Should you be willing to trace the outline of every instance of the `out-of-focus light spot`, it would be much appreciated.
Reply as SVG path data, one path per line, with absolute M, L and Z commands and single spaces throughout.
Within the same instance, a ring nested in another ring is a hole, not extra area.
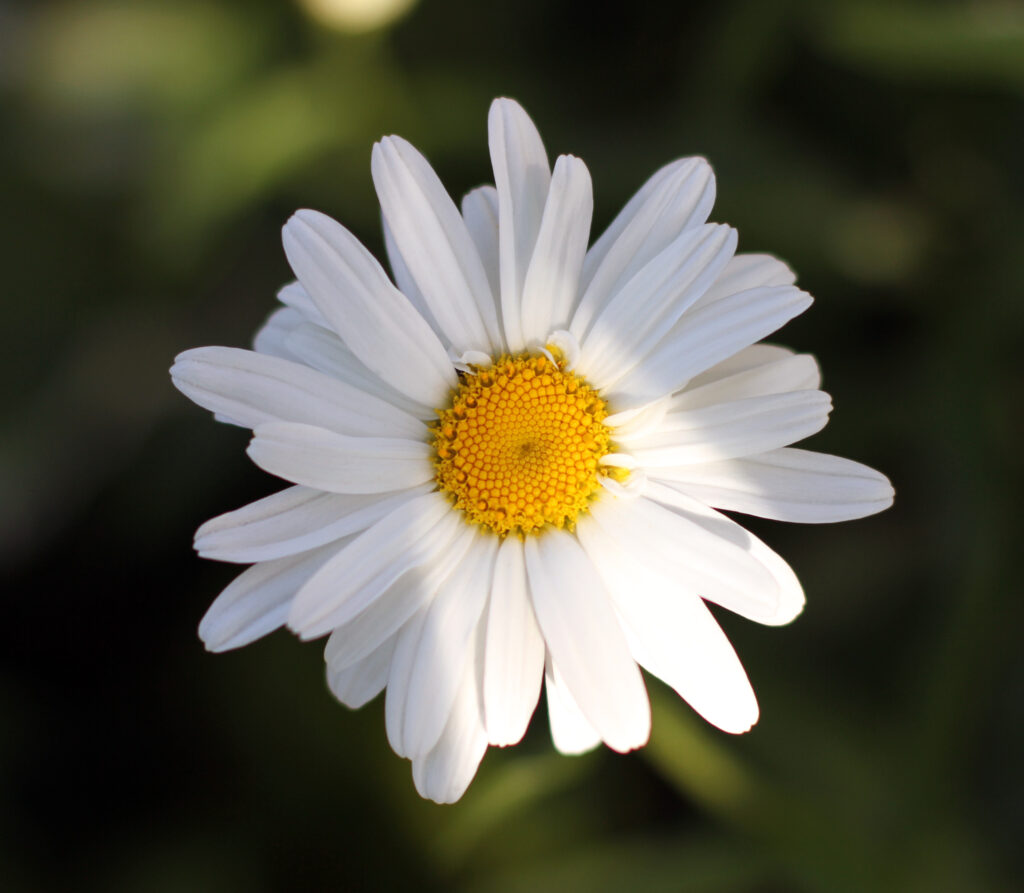
M 327 26 L 351 33 L 358 33 L 370 31 L 390 25 L 406 14 L 417 0 L 297 0 L 303 9 L 315 20 Z

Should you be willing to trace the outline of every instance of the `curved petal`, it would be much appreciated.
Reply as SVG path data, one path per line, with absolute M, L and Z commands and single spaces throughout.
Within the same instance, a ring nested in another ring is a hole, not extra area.
M 432 489 L 431 483 L 418 488 L 392 493 L 365 495 L 345 495 L 329 493 L 300 486 L 294 486 L 207 521 L 195 533 L 194 547 L 200 556 L 217 560 L 244 563 L 271 560 L 309 550 L 365 529 L 400 505 Z
M 771 255 L 746 253 L 734 256 L 716 282 L 700 300 L 700 304 L 712 303 L 724 297 L 754 288 L 789 285 L 794 285 L 797 276 L 785 263 Z
M 561 530 L 552 530 L 539 537 L 527 538 L 524 550 L 530 591 L 537 619 L 553 662 L 558 668 L 571 694 L 588 721 L 612 749 L 623 752 L 642 746 L 647 740 L 650 730 L 650 708 L 640 671 L 630 654 L 625 638 L 602 582 L 589 559 L 573 536 Z
M 241 647 L 283 626 L 295 594 L 327 560 L 344 546 L 345 542 L 335 542 L 325 546 L 297 555 L 256 564 L 239 575 L 214 601 L 200 622 L 199 636 L 209 651 L 219 652 Z
M 687 589 L 736 613 L 759 622 L 770 622 L 778 615 L 780 595 L 778 583 L 773 575 L 751 552 L 753 537 L 737 526 L 708 529 L 700 516 L 666 508 L 645 497 L 629 498 L 606 493 L 591 507 L 591 517 L 606 533 L 635 555 L 638 562 L 676 580 Z
M 787 445 L 807 437 L 825 427 L 832 405 L 829 396 L 823 391 L 803 390 L 788 393 L 749 397 L 695 409 L 668 413 L 654 430 L 628 441 L 629 452 L 640 466 L 647 470 L 753 455 Z
M 342 668 L 338 668 L 328 663 L 326 670 L 326 677 L 329 689 L 339 701 L 352 709 L 359 709 L 379 694 L 385 687 L 395 644 L 395 637 L 390 637 L 359 662 Z
M 584 163 L 574 156 L 560 156 L 556 162 L 539 231 L 522 288 L 521 315 L 522 334 L 527 344 L 545 341 L 552 330 L 567 327 L 576 300 L 579 275 L 588 240 L 593 207 L 592 186 L 590 175 Z
M 436 407 L 424 404 L 397 390 L 372 372 L 354 355 L 335 333 L 327 328 L 304 321 L 286 334 L 284 346 L 290 355 L 308 366 L 381 400 L 420 420 L 436 420 Z
M 479 711 L 478 676 L 475 661 L 471 659 L 465 662 L 462 680 L 442 735 L 432 750 L 423 756 L 412 760 L 412 772 L 415 786 L 420 795 L 439 803 L 453 803 L 461 798 L 474 776 L 487 748 L 487 741 Z
M 540 229 L 551 180 L 550 166 L 542 140 L 532 121 L 519 104 L 510 99 L 496 99 L 491 106 L 488 119 L 489 146 L 499 204 L 500 289 L 503 327 L 509 350 L 516 353 L 526 347 L 520 316 L 523 286 Z
M 724 364 L 714 367 L 719 372 L 714 379 L 705 383 L 694 380 L 682 391 L 671 398 L 671 411 L 695 410 L 733 401 L 756 397 L 800 391 L 812 391 L 818 388 L 821 380 L 820 369 L 814 357 L 808 354 L 795 354 L 779 347 L 778 358 L 729 374 L 721 368 Z M 769 347 L 766 345 L 754 345 L 754 347 Z
M 373 602 L 405 573 L 432 565 L 451 545 L 465 526 L 444 497 L 437 493 L 428 493 L 400 507 L 359 535 L 320 569 L 297 594 L 288 617 L 288 625 L 303 638 L 310 639 L 327 633 L 351 620 Z
M 410 302 L 391 282 L 381 265 L 349 231 L 326 215 L 312 210 L 301 210 L 292 216 L 283 230 L 283 244 L 290 264 L 321 312 L 349 349 L 368 369 L 397 390 L 428 406 L 441 406 L 456 381 L 456 376 L 444 346 Z
M 566 755 L 578 755 L 591 750 L 601 744 L 601 736 L 586 719 L 576 703 L 557 669 L 548 658 L 545 664 L 545 685 L 550 731 L 553 743 L 557 750 Z
M 313 426 L 286 422 L 276 422 L 258 426 L 247 450 L 248 455 L 263 470 L 297 484 L 335 493 L 356 494 L 375 494 L 415 487 L 433 479 L 432 448 L 424 442 L 397 438 L 351 437 Z
M 288 337 L 299 325 L 307 324 L 304 316 L 298 311 L 290 307 L 281 307 L 271 313 L 264 323 L 257 331 L 253 339 L 253 348 L 256 352 L 278 357 L 295 362 L 302 359 L 291 352 L 286 343 Z
M 792 621 L 802 610 L 805 603 L 805 594 L 795 574 L 786 562 L 765 544 L 731 519 L 670 487 L 654 481 L 648 481 L 648 497 L 715 536 L 731 541 L 744 550 L 756 561 L 771 574 L 778 589 L 778 600 L 774 609 L 766 613 L 759 608 L 753 613 L 747 613 L 720 602 L 724 606 L 762 624 L 775 626 L 784 625 Z
M 756 722 L 759 712 L 755 695 L 734 649 L 702 600 L 675 580 L 639 562 L 621 544 L 586 517 L 577 526 L 577 535 L 608 589 L 627 635 L 634 658 L 649 671 L 667 683 L 710 723 L 730 733 L 746 732 Z
M 492 186 L 485 185 L 472 190 L 463 197 L 461 209 L 467 228 L 476 246 L 488 277 L 492 292 L 496 296 L 500 295 L 499 207 L 497 190 Z
M 802 312 L 813 302 L 810 296 L 791 286 L 760 288 L 742 292 L 690 310 L 651 353 L 614 385 L 610 398 L 623 408 L 647 403 L 678 390 L 695 376 L 771 333 Z
M 511 535 L 502 542 L 497 554 L 493 581 L 483 623 L 485 627 L 482 698 L 484 719 L 490 744 L 504 746 L 517 743 L 524 735 L 539 698 L 544 662 L 545 648 L 530 601 L 522 540 Z
M 407 623 L 398 637 L 395 659 L 389 674 L 386 713 L 388 738 L 397 754 L 408 758 L 422 757 L 435 746 L 446 724 L 460 684 L 464 665 L 474 652 L 476 643 L 474 636 L 492 579 L 497 540 L 476 530 L 473 542 L 465 555 L 425 609 L 423 623 Z M 408 661 L 401 656 L 407 650 L 412 650 Z
M 709 463 L 656 470 L 652 477 L 666 479 L 676 489 L 710 506 L 783 521 L 802 523 L 830 523 L 866 517 L 892 506 L 895 491 L 886 477 L 868 466 L 841 457 L 793 448 L 784 448 L 761 454 Z
M 300 364 L 253 351 L 224 347 L 207 347 L 185 351 L 177 356 L 170 373 L 175 386 L 195 402 L 207 409 L 223 414 L 247 427 L 254 428 L 265 423 L 280 421 L 319 426 L 342 434 L 390 437 L 424 437 L 426 430 L 422 421 L 380 399 Z
M 462 217 L 426 159 L 410 143 L 392 135 L 375 144 L 371 159 L 371 171 L 383 214 L 401 256 L 418 286 L 435 320 L 458 354 L 471 349 L 492 352 L 500 351 L 502 342 L 493 297 L 482 262 Z
M 581 298 L 570 327 L 577 340 L 582 341 L 594 320 L 611 297 L 645 265 L 687 229 L 704 223 L 714 203 L 715 183 L 711 167 L 703 158 L 684 158 L 666 165 L 649 178 L 589 250 L 584 261 L 580 281 Z
M 593 386 L 602 389 L 610 387 L 649 353 L 708 287 L 734 253 L 737 239 L 735 230 L 728 226 L 708 224 L 686 230 L 642 268 L 611 296 L 596 318 L 581 346 L 579 366 Z

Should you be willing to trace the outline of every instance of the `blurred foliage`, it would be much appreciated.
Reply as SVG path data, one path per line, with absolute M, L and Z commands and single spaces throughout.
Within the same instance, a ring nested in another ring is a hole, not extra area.
M 243 891 L 410 888 L 479 891 L 994 891 L 1019 889 L 1024 679 L 1016 637 L 1022 614 L 1013 558 L 1019 518 L 1024 260 L 1024 8 L 1010 0 L 856 0 L 604 5 L 572 0 L 424 0 L 380 8 L 377 26 L 323 10 L 343 0 L 0 0 L 0 239 L 9 345 L 1 356 L 0 539 L 7 612 L 0 653 L 0 883 L 6 891 Z M 722 616 L 763 703 L 759 727 L 735 740 L 710 728 L 655 682 L 652 744 L 638 755 L 561 758 L 551 750 L 541 709 L 523 746 L 490 754 L 462 804 L 443 809 L 416 798 L 406 764 L 388 751 L 379 702 L 353 714 L 333 703 L 321 680 L 320 650 L 278 634 L 231 656 L 206 656 L 193 634 L 198 617 L 236 569 L 194 559 L 189 534 L 199 522 L 275 488 L 242 460 L 244 433 L 214 424 L 171 389 L 165 371 L 176 351 L 205 343 L 245 345 L 288 276 L 277 230 L 294 208 L 311 205 L 338 217 L 379 254 L 382 245 L 368 163 L 372 141 L 395 131 L 424 149 L 456 196 L 489 178 L 484 115 L 492 95 L 515 95 L 535 117 L 551 152 L 581 155 L 595 176 L 597 231 L 654 168 L 681 154 L 707 154 L 720 177 L 716 218 L 738 225 L 743 250 L 769 250 L 789 260 L 818 304 L 780 339 L 820 356 L 838 411 L 811 446 L 861 459 L 890 473 L 898 489 L 896 508 L 874 519 L 828 528 L 751 525 L 793 563 L 809 594 L 806 614 L 785 630 L 769 630 Z

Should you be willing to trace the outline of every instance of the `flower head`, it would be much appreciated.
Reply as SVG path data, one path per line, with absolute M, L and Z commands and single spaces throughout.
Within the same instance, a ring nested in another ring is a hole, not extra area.
M 813 357 L 758 342 L 810 305 L 787 266 L 769 255 L 737 254 L 735 230 L 706 221 L 714 200 L 714 175 L 702 158 L 680 159 L 655 172 L 590 248 L 591 180 L 582 160 L 562 155 L 551 170 L 539 133 L 519 105 L 501 98 L 492 105 L 488 132 L 496 185 L 472 190 L 457 209 L 424 157 L 400 137 L 385 137 L 373 149 L 372 164 L 393 278 L 343 226 L 315 211 L 298 211 L 284 228 L 284 248 L 298 281 L 279 292 L 282 304 L 256 336 L 254 351 L 214 347 L 183 352 L 171 370 L 175 385 L 222 420 L 254 429 L 249 457 L 293 486 L 202 525 L 195 546 L 202 556 L 251 565 L 214 601 L 199 628 L 209 650 L 235 649 L 285 624 L 304 639 L 330 635 L 325 650 L 329 687 L 344 704 L 358 708 L 386 688 L 386 733 L 395 752 L 411 760 L 420 794 L 447 803 L 463 795 L 488 745 L 510 745 L 521 739 L 545 686 L 552 737 L 560 751 L 577 754 L 602 742 L 622 752 L 644 745 L 650 732 L 650 712 L 640 666 L 668 683 L 707 720 L 727 732 L 746 732 L 758 718 L 757 702 L 744 670 L 705 601 L 771 626 L 788 623 L 805 602 L 799 582 L 782 559 L 717 508 L 797 522 L 832 522 L 870 515 L 891 505 L 893 490 L 884 476 L 856 462 L 789 447 L 824 427 L 831 406 Z

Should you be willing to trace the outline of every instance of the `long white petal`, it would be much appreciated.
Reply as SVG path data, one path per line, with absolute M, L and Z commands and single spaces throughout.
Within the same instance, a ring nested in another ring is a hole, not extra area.
M 671 163 L 657 171 L 629 201 L 587 253 L 580 278 L 581 300 L 572 321 L 571 330 L 578 340 L 583 341 L 593 321 L 611 297 L 647 263 L 687 229 L 704 223 L 714 203 L 715 183 L 712 169 L 703 158 L 684 158 Z
M 586 719 L 573 698 L 559 672 L 548 659 L 545 664 L 545 686 L 550 730 L 553 743 L 557 750 L 566 755 L 578 755 L 591 750 L 601 743 L 601 736 Z
M 646 356 L 713 281 L 735 251 L 737 234 L 732 228 L 720 225 L 704 225 L 686 230 L 642 268 L 614 293 L 600 312 L 582 343 L 578 366 L 592 385 L 600 389 L 608 388 Z
M 700 304 L 712 303 L 726 296 L 759 287 L 793 285 L 796 280 L 796 275 L 785 263 L 770 255 L 764 254 L 737 254 L 730 262 L 716 282 L 701 299 Z
M 786 353 L 783 357 L 730 375 L 722 375 L 712 382 L 698 385 L 695 381 L 681 392 L 673 396 L 670 411 L 695 410 L 723 403 L 755 397 L 799 391 L 812 391 L 818 388 L 821 379 L 819 367 L 814 357 L 808 354 L 792 354 Z
M 437 743 L 451 711 L 461 679 L 463 668 L 477 646 L 474 636 L 492 579 L 497 540 L 493 537 L 476 531 L 476 539 L 461 562 L 443 584 L 427 608 L 422 626 L 409 624 L 399 636 L 396 652 L 406 647 L 414 649 L 412 659 L 402 667 L 408 670 L 398 678 L 393 668 L 390 674 L 387 712 L 388 734 L 396 752 L 408 758 L 423 756 Z
M 391 437 L 423 437 L 425 429 L 422 421 L 380 399 L 298 363 L 252 351 L 225 347 L 206 347 L 186 351 L 177 356 L 171 371 L 173 383 L 191 399 L 205 408 L 225 415 L 250 428 L 273 421 L 295 422 L 323 427 L 343 434 Z
M 652 476 L 670 481 L 675 488 L 711 506 L 777 520 L 801 523 L 831 523 L 865 517 L 888 508 L 893 502 L 894 492 L 891 484 L 885 476 L 866 465 L 836 456 L 798 449 L 785 448 L 741 458 L 658 470 Z
M 476 246 L 485 269 L 494 296 L 500 296 L 499 202 L 497 190 L 492 186 L 482 186 L 472 190 L 463 197 L 461 209 L 467 228 Z
M 271 560 L 311 549 L 364 529 L 412 498 L 429 491 L 433 485 L 427 484 L 418 488 L 392 493 L 365 495 L 345 495 L 329 493 L 300 486 L 294 486 L 207 521 L 196 531 L 194 547 L 202 557 L 218 560 L 245 563 Z
M 527 539 L 524 550 L 530 591 L 538 623 L 554 662 L 562 675 L 569 691 L 589 722 L 611 748 L 623 752 L 642 746 L 647 740 L 650 730 L 650 708 L 640 671 L 631 656 L 622 630 L 600 577 L 575 538 L 564 531 L 555 530 Z
M 779 613 L 780 588 L 773 575 L 749 550 L 754 538 L 737 525 L 709 531 L 700 516 L 668 509 L 644 497 L 627 499 L 608 492 L 592 505 L 591 517 L 605 532 L 635 554 L 638 561 L 674 579 L 694 593 L 758 622 L 770 623 Z
M 419 486 L 435 477 L 431 463 L 432 449 L 429 444 L 414 440 L 376 437 L 351 437 L 313 426 L 287 422 L 273 422 L 257 427 L 246 453 L 264 470 L 294 483 L 334 493 L 361 494 L 382 493 Z
M 410 302 L 391 282 L 381 265 L 349 231 L 328 216 L 312 210 L 301 210 L 292 216 L 283 230 L 283 244 L 290 264 L 321 312 L 348 347 L 368 369 L 401 392 L 428 406 L 441 406 L 456 381 L 456 376 L 444 346 Z
M 733 648 L 702 600 L 675 580 L 641 563 L 589 518 L 583 518 L 577 526 L 577 535 L 607 586 L 627 635 L 634 658 L 649 671 L 669 684 L 698 712 L 714 725 L 731 733 L 746 732 L 758 719 L 757 701 L 746 674 Z
M 292 361 L 301 361 L 301 357 L 295 355 L 287 346 L 286 342 L 288 337 L 299 325 L 308 324 L 302 314 L 290 307 L 281 307 L 274 311 L 265 321 L 253 338 L 253 348 L 256 352 L 278 357 Z
M 787 347 L 761 342 L 746 347 L 724 359 L 690 380 L 682 393 L 713 383 L 721 379 L 765 365 L 795 355 L 795 351 Z M 820 387 L 820 380 L 812 386 Z
M 496 99 L 491 106 L 488 119 L 489 146 L 499 203 L 500 273 L 500 286 L 503 328 L 509 349 L 515 353 L 527 347 L 521 324 L 520 310 L 523 285 L 540 229 L 551 180 L 550 166 L 542 140 L 532 121 L 518 103 L 509 99 Z
M 341 668 L 336 667 L 328 663 L 326 670 L 326 676 L 329 689 L 339 701 L 352 709 L 359 709 L 381 692 L 386 684 L 391 661 L 395 646 L 395 637 L 387 639 L 363 659 L 357 663 Z
M 822 429 L 826 424 L 832 405 L 829 396 L 823 391 L 805 390 L 786 393 L 755 396 L 700 408 L 668 413 L 655 430 L 628 441 L 629 452 L 640 466 L 647 469 L 714 461 L 769 451 L 799 441 Z
M 518 537 L 510 536 L 503 541 L 498 551 L 489 600 L 484 617 L 486 639 L 483 654 L 483 702 L 485 723 L 490 744 L 504 746 L 517 743 L 524 735 L 539 698 L 544 662 L 545 648 L 530 601 L 522 542 Z
M 333 629 L 325 647 L 325 658 L 333 668 L 342 669 L 363 660 L 375 649 L 392 636 L 417 612 L 432 600 L 440 587 L 462 560 L 474 539 L 474 530 L 463 524 L 463 529 L 427 564 L 405 572 L 374 600 L 352 617 Z
M 690 379 L 731 355 L 766 336 L 809 307 L 812 302 L 811 296 L 790 286 L 753 289 L 695 308 L 683 316 L 673 329 L 653 351 L 630 372 L 616 383 L 610 396 L 618 405 L 624 408 L 647 403 L 678 390 Z
M 592 184 L 589 172 L 581 160 L 572 156 L 560 156 L 556 162 L 535 246 L 522 287 L 521 315 L 522 333 L 527 343 L 546 340 L 552 330 L 567 328 L 578 291 L 578 280 L 587 245 L 593 208 Z
M 399 391 L 369 370 L 348 348 L 334 332 L 319 325 L 303 322 L 287 333 L 284 340 L 285 351 L 306 365 L 383 401 L 421 420 L 436 420 L 436 407 L 422 403 Z
M 461 683 L 445 728 L 438 742 L 430 752 L 412 760 L 412 772 L 415 786 L 420 795 L 439 803 L 454 803 L 462 796 L 472 780 L 487 748 L 487 741 L 479 711 L 478 676 L 475 660 L 466 660 Z
M 297 594 L 288 618 L 289 626 L 303 638 L 314 638 L 344 624 L 361 612 L 406 572 L 429 565 L 451 545 L 464 524 L 443 496 L 437 493 L 429 493 L 402 506 L 358 536 L 321 569 Z
M 375 144 L 371 159 L 371 171 L 383 213 L 401 256 L 416 282 L 434 318 L 458 354 L 468 350 L 499 351 L 502 344 L 493 295 L 480 257 L 461 215 L 427 161 L 412 145 L 399 137 L 390 136 Z
M 765 544 L 734 521 L 700 502 L 670 487 L 654 481 L 648 481 L 647 492 L 650 498 L 668 507 L 675 513 L 700 526 L 710 534 L 731 541 L 744 550 L 771 574 L 778 589 L 778 601 L 773 611 L 764 614 L 759 607 L 752 613 L 744 613 L 742 605 L 733 606 L 719 601 L 724 606 L 760 623 L 777 626 L 789 623 L 802 611 L 805 603 L 805 595 L 797 577 L 786 562 Z
M 277 629 L 285 623 L 291 602 L 299 589 L 329 558 L 345 545 L 342 541 L 294 556 L 257 564 L 240 574 L 214 601 L 200 622 L 199 635 L 209 651 L 218 652 L 241 647 Z
M 299 313 L 307 323 L 329 327 L 329 323 L 320 311 L 312 297 L 300 282 L 296 281 L 283 286 L 277 293 L 278 300 L 287 307 L 292 309 Z

